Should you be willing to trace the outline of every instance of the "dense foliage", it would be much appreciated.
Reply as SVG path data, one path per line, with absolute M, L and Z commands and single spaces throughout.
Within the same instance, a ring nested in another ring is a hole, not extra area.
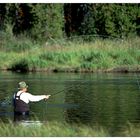
M 16 36 L 23 34 L 30 37 L 35 40 L 47 41 L 47 39 L 60 38 L 67 37 L 65 36 L 71 37 L 75 35 L 98 35 L 104 37 L 108 37 L 110 36 L 122 38 L 131 36 L 140 35 L 140 4 L 124 4 L 126 3 L 120 4 L 94 4 L 96 3 L 88 4 L 81 4 L 83 3 L 75 4 L 49 4 L 47 3 L 43 4 L 17 3 L 19 4 L 9 3 L 4 4 L 0 4 L 0 31 L 5 32 L 7 25 L 11 26 L 13 34 Z
M 66 9 L 66 13 L 67 17 L 71 17 L 67 22 L 67 30 L 66 30 L 68 34 L 79 34 L 86 35 L 97 34 L 106 37 L 106 36 L 125 37 L 132 35 L 134 35 L 139 34 L 140 26 L 139 28 L 140 22 L 140 5 L 138 4 L 70 4 L 72 5 L 69 4 L 65 5 Z
M 32 38 L 35 40 L 37 39 L 41 40 L 45 40 L 49 38 L 53 38 L 62 37 L 63 35 L 64 20 L 63 9 L 63 4 L 19 4 L 15 4 L 11 3 L 13 4 L 0 4 L 0 26 L 1 31 L 6 31 L 7 25 L 10 25 L 12 29 L 13 34 L 17 36 L 23 34 Z

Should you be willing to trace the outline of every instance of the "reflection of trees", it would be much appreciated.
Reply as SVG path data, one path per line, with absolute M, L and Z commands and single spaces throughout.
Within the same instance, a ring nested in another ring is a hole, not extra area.
M 66 121 L 69 122 L 76 122 L 85 124 L 90 123 L 93 118 L 94 110 L 94 101 L 92 99 L 92 95 L 93 95 L 91 91 L 92 91 L 92 84 L 88 83 L 83 84 L 79 85 L 81 83 L 78 83 L 74 82 L 70 85 L 74 87 L 73 88 L 68 90 L 66 93 L 65 98 L 65 102 L 71 104 L 78 105 L 78 107 L 72 108 L 67 109 L 66 111 L 65 118 L 66 116 Z M 66 88 L 69 88 L 68 84 L 66 84 Z
M 107 81 L 101 81 L 104 79 L 95 79 L 98 81 L 90 81 L 86 83 L 79 86 L 79 85 L 74 82 L 73 83 L 73 89 L 67 91 L 65 99 L 65 102 L 73 104 L 78 104 L 79 106 L 79 108 L 77 108 L 67 109 L 66 114 L 66 120 L 70 122 L 79 122 L 84 123 L 97 124 L 105 126 L 109 126 L 113 121 L 114 116 L 112 116 L 113 114 L 113 110 L 115 105 L 114 102 L 114 95 L 112 95 L 113 91 L 114 91 L 115 83 L 110 85 L 112 86 L 108 88 Z
M 139 98 L 140 98 L 136 92 L 135 88 L 132 80 L 127 78 L 130 78 L 121 74 L 120 79 L 116 78 L 116 75 L 109 75 L 109 77 L 108 78 L 105 74 L 105 77 L 99 77 L 99 80 L 98 78 L 94 81 L 90 81 L 79 86 L 77 82 L 76 81 L 72 83 L 73 87 L 72 89 L 67 91 L 65 99 L 66 104 L 67 103 L 74 104 L 78 104 L 80 108 L 73 108 L 67 109 L 65 113 L 66 121 L 71 122 L 78 122 L 86 124 L 88 123 L 92 125 L 93 125 L 97 124 L 105 127 L 109 129 L 112 134 L 112 135 L 121 130 L 120 128 L 125 126 L 127 122 L 132 122 L 135 120 L 139 120 L 140 113 L 139 108 Z M 65 85 L 68 90 L 68 84 L 65 84 Z
M 67 75 L 58 77 L 60 75 L 50 75 L 50 78 L 42 74 L 41 76 L 36 74 L 35 75 L 31 74 L 22 75 L 14 74 L 10 75 L 9 73 L 7 80 L 5 77 L 0 83 L 0 96 L 2 101 L 4 97 L 12 96 L 14 89 L 16 88 L 19 81 L 26 79 L 26 81 L 29 86 L 29 92 L 36 94 L 44 94 L 46 93 L 53 94 L 64 89 L 65 89 L 65 94 L 63 92 L 51 97 L 48 101 L 51 104 L 71 104 L 72 106 L 67 107 L 65 112 L 65 108 L 53 107 L 47 107 L 47 102 L 33 103 L 31 110 L 36 113 L 36 114 L 42 121 L 46 118 L 54 120 L 64 121 L 64 114 L 66 122 L 79 122 L 79 123 L 95 125 L 95 123 L 100 124 L 98 125 L 104 126 L 110 129 L 112 133 L 119 130 L 120 127 L 125 125 L 128 121 L 134 124 L 134 121 L 139 122 L 140 118 L 140 110 L 139 106 L 140 100 L 140 96 L 138 88 L 135 81 L 126 76 L 119 74 L 118 80 L 116 75 L 94 75 L 86 77 L 86 76 L 81 78 L 86 82 L 76 81 L 66 81 L 65 79 L 69 79 L 69 77 L 67 78 Z M 3 108 L 1 107 L 0 112 L 10 112 L 12 106 Z M 0 116 L 1 119 L 6 119 L 3 116 Z M 75 79 L 75 75 L 71 78 L 71 79 Z M 62 82 L 59 78 L 63 77 Z
M 136 116 L 135 120 L 137 120 L 136 124 L 137 123 L 140 123 L 140 89 L 139 85 L 140 79 L 139 80 L 140 76 L 138 73 L 134 78 L 135 78 L 134 81 L 134 85 L 136 85 L 132 87 L 134 87 L 132 95 L 133 93 L 135 96 L 136 102 L 135 100 L 136 104 L 136 108 L 135 106 L 136 112 Z M 137 77 L 136 78 L 136 76 L 137 76 Z
M 136 119 L 138 122 L 139 124 L 140 122 L 140 92 L 138 91 L 137 97 L 136 100 L 137 98 L 136 104 L 137 102 L 136 110 L 137 112 Z

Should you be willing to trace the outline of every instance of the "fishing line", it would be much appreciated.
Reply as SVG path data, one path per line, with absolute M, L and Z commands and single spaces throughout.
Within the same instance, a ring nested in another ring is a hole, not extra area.
M 51 95 L 52 96 L 56 95 L 64 91 L 69 90 L 73 88 L 73 86 L 72 86 L 68 88 L 57 92 Z M 47 110 L 46 112 L 47 108 L 47 104 L 45 107 L 45 117 L 47 113 L 46 114 Z M 77 86 L 80 87 L 81 85 L 81 83 L 76 86 L 77 88 Z M 85 81 L 83 82 L 82 83 L 82 84 L 87 82 Z M 44 106 L 43 107 L 44 109 Z
M 52 96 L 56 95 L 64 91 L 72 89 L 74 86 L 70 86 L 69 88 L 65 89 L 62 90 L 55 93 L 50 96 Z M 83 84 L 87 82 L 88 81 L 83 81 L 85 82 L 82 82 L 77 85 L 76 86 L 76 87 L 80 87 L 82 83 Z
M 68 88 L 60 91 L 53 94 L 52 96 L 56 95 L 66 90 L 69 90 L 73 88 L 73 86 L 72 86 Z
M 69 90 L 73 88 L 75 86 L 72 86 L 68 88 L 57 92 L 52 95 L 53 96 L 58 94 L 66 90 Z M 80 87 L 81 85 L 81 83 L 76 86 L 76 87 Z M 87 82 L 82 82 L 82 84 L 85 83 Z

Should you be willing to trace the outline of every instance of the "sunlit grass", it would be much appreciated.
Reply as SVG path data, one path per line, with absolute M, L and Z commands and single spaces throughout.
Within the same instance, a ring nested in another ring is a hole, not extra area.
M 136 39 L 119 41 L 111 40 L 102 40 L 98 39 L 93 42 L 86 42 L 82 44 L 73 42 L 69 43 L 69 45 L 64 43 L 60 44 L 52 44 L 42 45 L 33 43 L 27 39 L 27 43 L 26 40 L 20 42 L 20 41 L 9 44 L 9 43 L 5 44 L 5 46 L 1 47 L 0 58 L 0 68 L 3 69 L 10 69 L 15 70 L 20 68 L 18 67 L 26 67 L 28 71 L 29 70 L 34 70 L 32 71 L 41 70 L 50 70 L 67 71 L 65 70 L 72 71 L 91 71 L 104 70 L 108 71 L 113 69 L 115 68 L 122 67 L 124 66 L 129 68 L 134 66 L 137 67 L 140 63 L 140 48 L 138 44 L 139 42 L 140 44 L 140 39 L 138 38 Z M 10 47 L 10 52 L 9 50 Z
M 103 129 L 100 127 L 90 127 L 82 125 L 82 126 L 66 124 L 67 123 L 52 122 L 46 123 L 48 124 L 36 125 L 28 125 L 18 124 L 18 125 L 11 122 L 9 123 L 1 123 L 0 126 L 0 136 L 6 136 L 6 137 L 10 136 L 14 137 L 19 136 L 24 137 L 22 136 L 35 137 L 90 137 L 88 136 L 96 137 L 94 136 L 98 137 L 109 136 L 108 132 Z
M 122 137 L 139 137 L 140 135 L 140 125 L 138 124 L 135 125 L 130 123 L 126 124 L 120 128 L 120 129 L 115 135 L 113 134 L 112 136 L 112 131 L 104 127 L 100 126 L 94 124 L 93 126 L 89 125 L 77 124 L 70 124 L 63 122 L 55 122 L 55 121 L 39 124 L 40 125 L 33 123 L 29 125 L 22 123 L 16 124 L 10 121 L 9 123 L 5 123 L 1 122 L 0 125 L 0 136 L 5 137 L 18 137 L 16 136 L 23 137 L 109 137 L 113 136 L 117 137 L 121 136 Z
M 127 125 L 123 127 L 124 128 L 120 131 L 119 136 L 133 137 L 140 137 L 140 124 L 139 123 L 135 124 L 127 123 Z

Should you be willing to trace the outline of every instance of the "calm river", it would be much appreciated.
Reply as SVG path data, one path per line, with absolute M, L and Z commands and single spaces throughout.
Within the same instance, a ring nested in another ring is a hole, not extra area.
M 40 121 L 53 121 L 73 123 L 80 123 L 93 126 L 98 124 L 98 125 L 108 129 L 112 134 L 112 136 L 119 132 L 120 128 L 125 126 L 128 123 L 140 123 L 140 90 L 138 86 L 138 82 L 140 81 L 140 76 L 138 73 L 136 79 L 136 74 L 123 74 L 119 73 L 115 74 L 97 73 L 88 74 L 66 73 L 32 73 L 24 74 L 8 72 L 0 72 L 0 119 L 6 123 L 8 119 L 13 120 L 13 114 L 11 101 L 13 94 L 17 89 L 18 82 L 25 81 L 29 86 L 28 91 L 33 94 L 39 95 L 40 94 L 50 94 L 52 95 L 47 102 L 42 101 L 35 103 L 30 103 L 31 115 L 35 115 Z

